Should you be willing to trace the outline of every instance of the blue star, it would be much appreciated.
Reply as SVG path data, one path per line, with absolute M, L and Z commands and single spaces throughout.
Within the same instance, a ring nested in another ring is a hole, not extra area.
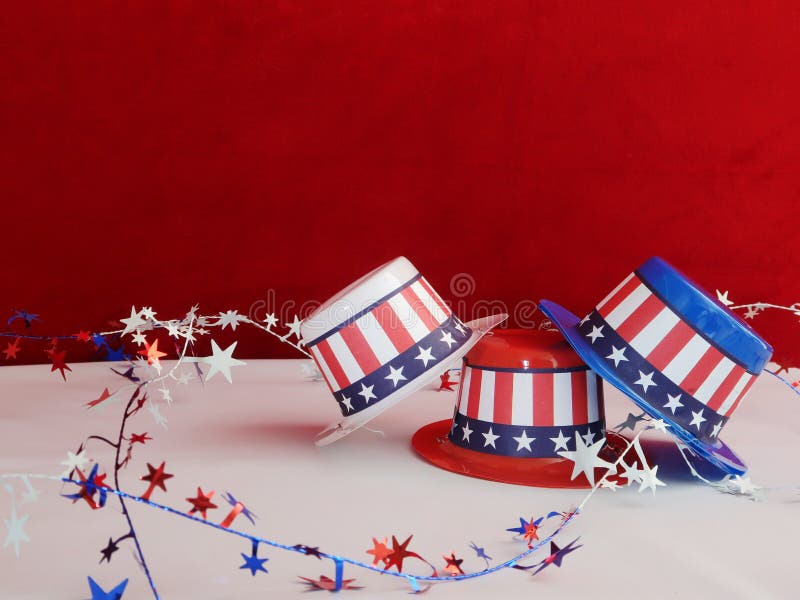
M 106 361 L 126 361 L 130 359 L 129 355 L 125 354 L 122 345 L 116 349 L 112 349 L 109 345 L 106 345 L 107 354 L 105 358 Z
M 520 516 L 520 526 L 516 528 L 512 528 L 506 529 L 506 531 L 513 532 L 519 535 L 524 535 L 526 532 L 526 527 L 530 522 L 521 517 Z M 533 525 L 538 526 L 544 518 L 540 518 L 533 522 Z
M 128 582 L 128 578 L 113 589 L 106 593 L 90 576 L 88 578 L 90 589 L 92 595 L 91 600 L 120 600 L 124 592 Z
M 99 334 L 93 334 L 91 338 L 93 343 L 97 348 L 99 350 L 107 346 L 107 342 L 104 335 Z
M 254 577 L 257 571 L 262 571 L 266 573 L 269 572 L 264 568 L 263 564 L 269 560 L 268 558 L 261 558 L 257 557 L 255 553 L 249 556 L 242 552 L 241 555 L 246 562 L 239 569 L 249 569 Z
M 24 310 L 14 310 L 15 314 L 8 320 L 7 325 L 8 327 L 16 320 L 21 318 L 24 322 L 26 328 L 30 328 L 31 324 L 34 320 L 38 320 L 39 315 L 37 314 L 29 313 Z
M 479 547 L 473 542 L 470 543 L 470 548 L 475 551 L 478 558 L 481 558 L 488 562 L 493 559 L 485 553 L 485 548 Z
M 85 497 L 89 500 L 93 500 L 95 493 L 99 493 L 99 500 L 97 504 L 98 507 L 103 507 L 107 500 L 107 495 L 106 488 L 101 484 L 99 486 L 96 480 L 98 472 L 99 464 L 95 463 L 91 471 L 85 481 L 76 484 L 82 489 L 74 494 L 62 494 L 63 497 L 77 501 L 78 500 Z M 104 479 L 106 475 L 103 475 L 100 480 Z
M 241 514 L 247 518 L 255 526 L 255 520 L 253 519 L 258 517 L 253 513 L 245 506 L 243 502 L 238 501 L 230 492 L 226 492 L 223 497 L 230 505 L 235 507 L 237 503 L 242 505 L 242 509 Z

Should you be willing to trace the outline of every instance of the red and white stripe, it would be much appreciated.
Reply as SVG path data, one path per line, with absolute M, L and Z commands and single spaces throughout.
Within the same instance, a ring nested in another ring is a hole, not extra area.
M 424 278 L 420 277 L 417 281 L 407 286 L 353 322 L 308 348 L 332 391 L 337 391 L 348 386 L 385 365 L 436 329 L 452 315 L 449 308 Z
M 497 424 L 525 426 L 564 426 L 588 424 L 598 421 L 604 413 L 602 387 L 597 375 L 591 370 L 568 372 L 505 372 L 488 370 L 464 366 L 459 392 L 458 412 L 467 417 Z
M 597 310 L 607 323 L 642 356 L 657 369 L 682 389 L 720 415 L 728 416 L 734 412 L 756 378 L 710 344 L 658 298 L 635 274 L 631 274 L 597 306 Z

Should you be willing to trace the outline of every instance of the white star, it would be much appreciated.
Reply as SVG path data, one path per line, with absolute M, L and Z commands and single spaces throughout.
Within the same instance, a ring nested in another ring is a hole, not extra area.
M 401 380 L 408 380 L 402 373 L 405 366 L 402 366 L 396 369 L 389 365 L 390 370 L 390 374 L 384 378 L 393 381 L 393 386 L 397 387 L 398 382 Z
M 442 337 L 440 341 L 447 344 L 449 350 L 452 346 L 452 345 L 456 343 L 451 334 L 448 330 L 447 332 L 444 332 Z
M 729 300 L 728 297 L 729 291 L 721 292 L 717 289 L 716 291 L 719 302 L 726 306 L 730 306 L 734 304 L 733 301 Z
M 133 342 L 140 346 L 146 343 L 146 339 L 144 335 L 138 330 L 137 329 L 133 336 Z
M 267 329 L 271 329 L 273 327 L 277 324 L 278 320 L 275 316 L 274 313 L 269 313 L 271 314 L 266 315 L 264 321 L 266 325 Z
M 148 402 L 148 410 L 151 414 L 155 420 L 156 424 L 166 428 L 167 419 L 162 415 L 158 406 L 153 402 Z
M 652 468 L 645 464 L 643 470 L 639 471 L 640 481 L 640 487 L 638 491 L 641 492 L 645 489 L 651 489 L 654 496 L 656 492 L 656 487 L 667 485 L 657 478 L 658 465 Z
M 85 450 L 82 450 L 76 454 L 75 454 L 70 451 L 67 452 L 67 459 L 58 464 L 66 465 L 66 469 L 61 476 L 63 478 L 67 478 L 71 472 L 75 469 L 83 470 L 85 466 L 89 461 Z
M 3 548 L 13 544 L 16 556 L 19 557 L 20 549 L 19 547 L 21 542 L 30 542 L 30 539 L 24 530 L 24 527 L 30 515 L 26 515 L 21 518 L 17 517 L 16 508 L 12 502 L 11 515 L 9 519 L 3 518 L 3 521 L 7 530 L 7 534 L 3 544 Z
M 162 385 L 158 390 L 162 395 L 162 400 L 163 400 L 171 404 L 172 402 L 171 394 L 170 390 L 166 387 L 166 385 L 162 383 Z
M 33 503 L 37 501 L 41 491 L 35 489 L 31 484 L 27 477 L 22 477 L 23 481 L 26 486 L 26 491 L 22 493 L 21 498 L 21 505 L 29 503 Z
M 423 361 L 424 366 L 427 367 L 429 361 L 436 360 L 432 355 L 431 352 L 432 347 L 426 348 L 428 349 L 423 349 L 422 346 L 419 346 L 419 355 L 415 359 Z
M 536 438 L 528 438 L 525 430 L 523 429 L 522 435 L 518 437 L 512 437 L 518 443 L 517 452 L 521 451 L 523 448 L 531 452 L 532 452 L 530 445 Z
M 590 430 L 587 430 L 587 434 L 586 434 L 582 436 L 586 445 L 588 446 L 592 444 L 594 440 L 594 436 L 597 435 Z
M 346 407 L 348 412 L 350 412 L 354 410 L 353 405 L 352 407 L 351 401 L 352 399 L 347 397 L 343 395 L 341 400 L 342 404 Z
M 462 427 L 463 432 L 463 436 L 462 441 L 465 441 L 470 442 L 470 436 L 473 431 L 469 428 L 469 423 L 467 422 Z
M 373 393 L 374 384 L 370 386 L 366 386 L 362 381 L 361 386 L 362 390 L 357 393 L 364 398 L 366 404 L 369 404 L 370 399 L 374 399 L 378 397 Z
M 495 441 L 501 437 L 497 435 L 493 434 L 492 426 L 489 430 L 489 432 L 480 434 L 485 437 L 484 447 L 489 446 L 489 445 L 496 449 Z
M 747 477 L 742 477 L 736 474 L 731 480 L 731 484 L 737 486 L 739 490 L 736 490 L 739 494 L 746 495 L 754 494 L 759 488 L 752 483 L 749 476 Z
M 625 361 L 627 362 L 628 360 L 624 355 L 626 347 L 619 349 L 612 345 L 612 354 L 606 357 L 606 358 L 614 361 L 616 367 L 618 367 L 620 362 Z
M 707 420 L 707 419 L 703 417 L 703 409 L 696 412 L 692 411 L 693 417 L 689 425 L 691 426 L 694 425 L 699 432 L 701 424 Z
M 237 310 L 228 310 L 228 311 L 219 313 L 219 319 L 216 325 L 221 325 L 221 329 L 224 330 L 229 325 L 233 331 L 236 329 L 239 323 L 248 321 L 249 319 L 245 316 L 239 314 Z
M 677 409 L 685 406 L 680 402 L 681 394 L 674 396 L 668 394 L 668 403 L 664 405 L 664 408 L 669 408 L 672 412 L 673 416 Z
M 667 427 L 670 427 L 664 420 L 660 419 L 654 419 L 650 421 L 650 427 L 655 430 L 657 430 L 666 433 Z
M 602 330 L 605 326 L 603 325 L 599 327 L 595 326 L 592 326 L 592 331 L 585 336 L 591 338 L 591 342 L 593 345 L 597 338 L 601 338 L 605 336 L 602 334 Z
M 458 320 L 455 320 L 455 322 L 454 326 L 462 335 L 466 335 L 466 330 Z
M 210 381 L 216 373 L 222 373 L 228 382 L 232 384 L 230 369 L 235 366 L 245 365 L 245 362 L 233 358 L 232 355 L 238 342 L 234 342 L 224 350 L 220 349 L 215 340 L 211 339 L 212 352 L 212 356 L 206 357 L 202 357 L 200 361 L 210 365 L 210 369 L 206 377 L 206 381 Z
M 647 394 L 646 393 L 649 387 L 658 386 L 652 380 L 654 372 L 646 375 L 641 371 L 639 371 L 640 378 L 634 383 L 643 386 L 643 393 Z
M 157 313 L 151 308 L 153 307 L 143 307 L 140 312 L 142 318 L 147 319 L 145 320 L 150 320 L 154 319 L 154 318 Z
M 591 317 L 591 313 L 589 314 L 588 314 L 579 322 L 579 326 L 581 326 L 585 324 Z
M 282 339 L 286 340 L 293 335 L 295 335 L 299 341 L 301 335 L 300 332 L 300 328 L 301 322 L 295 314 L 293 321 L 290 323 L 284 323 L 287 328 L 288 326 L 289 331 Z
M 635 463 L 629 464 L 625 462 L 622 463 L 624 471 L 621 475 L 627 479 L 627 485 L 631 485 L 632 483 L 641 479 L 639 470 Z
M 168 335 L 177 338 L 180 336 L 179 325 L 180 325 L 178 321 L 170 321 L 166 323 Z
M 601 487 L 611 489 L 615 493 L 619 486 L 617 481 L 615 480 L 611 480 L 605 479 L 603 480 L 602 480 L 600 485 Z
M 194 378 L 190 371 L 182 371 L 176 378 L 175 376 L 176 381 L 180 384 L 187 385 L 189 381 Z
M 722 421 L 721 421 L 714 425 L 711 433 L 711 437 L 717 437 L 722 427 Z
M 613 467 L 613 464 L 600 458 L 598 455 L 605 444 L 605 440 L 602 439 L 589 446 L 585 445 L 581 436 L 577 432 L 575 433 L 576 451 L 559 451 L 558 455 L 569 460 L 574 462 L 571 480 L 575 480 L 582 472 L 586 476 L 590 484 L 594 486 L 595 481 L 594 476 L 594 470 L 598 467 L 608 469 Z
M 140 313 L 136 311 L 134 306 L 132 306 L 130 318 L 122 319 L 120 321 L 126 325 L 121 335 L 123 336 L 129 333 L 133 332 L 138 328 L 146 324 L 146 321 L 140 317 Z
M 555 443 L 554 453 L 560 449 L 569 450 L 567 445 L 570 438 L 564 436 L 561 430 L 558 431 L 558 436 L 554 438 L 549 439 Z
M 754 306 L 749 306 L 744 316 L 745 319 L 752 319 L 759 314 L 759 309 Z

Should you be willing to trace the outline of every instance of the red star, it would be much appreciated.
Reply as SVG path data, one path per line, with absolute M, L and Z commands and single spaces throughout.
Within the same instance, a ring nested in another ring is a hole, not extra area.
M 463 575 L 464 573 L 460 566 L 464 559 L 457 559 L 452 551 L 449 557 L 445 555 L 442 557 L 445 559 L 446 563 L 444 570 L 452 576 Z
M 454 387 L 458 384 L 458 382 L 450 379 L 450 375 L 449 371 L 445 371 L 440 377 L 441 382 L 439 387 L 437 391 L 454 391 Z
M 192 504 L 193 508 L 189 510 L 189 515 L 199 511 L 202 515 L 204 520 L 207 518 L 206 511 L 209 509 L 214 509 L 218 507 L 210 501 L 214 494 L 214 491 L 210 491 L 208 494 L 204 494 L 199 486 L 197 489 L 197 498 L 186 498 L 186 500 Z
M 160 352 L 158 349 L 158 339 L 151 345 L 145 341 L 145 349 L 138 351 L 138 354 L 142 355 L 147 357 L 148 364 L 155 365 L 158 367 L 160 366 L 160 358 L 167 355 L 167 353 Z
M 89 342 L 91 339 L 91 334 L 89 331 L 81 330 L 76 334 L 75 333 L 76 338 L 78 341 Z
M 147 394 L 145 393 L 144 395 L 136 400 L 136 406 L 130 412 L 130 416 L 134 415 L 142 408 L 145 403 L 147 399 Z M 138 395 L 138 388 L 135 393 Z
M 319 580 L 299 576 L 299 578 L 305 582 L 311 588 L 329 591 L 336 591 L 336 581 L 322 574 Z M 356 579 L 347 579 L 342 581 L 342 585 L 340 589 L 344 590 L 353 589 L 362 589 L 358 587 L 351 585 Z
M 138 443 L 145 444 L 149 440 L 153 440 L 148 435 L 147 431 L 143 434 L 139 434 L 131 433 L 130 444 Z
M 379 542 L 376 538 L 372 538 L 372 540 L 374 547 L 365 552 L 374 556 L 372 565 L 376 565 L 380 562 L 387 563 L 387 557 L 393 552 L 386 546 L 387 538 L 383 538 L 383 540 Z
M 149 471 L 147 475 L 141 477 L 141 481 L 146 481 L 150 483 L 146 492 L 142 496 L 143 499 L 148 500 L 156 486 L 160 487 L 162 490 L 167 491 L 164 482 L 168 479 L 174 476 L 171 474 L 165 473 L 165 462 L 162 461 L 161 465 L 157 468 L 155 468 L 149 463 L 146 464 Z
M 13 343 L 8 342 L 7 347 L 3 352 L 4 352 L 6 360 L 15 359 L 17 358 L 17 354 L 21 348 L 19 344 L 21 338 L 16 338 Z
M 402 544 L 399 544 L 395 536 L 392 536 L 392 540 L 393 546 L 391 554 L 387 558 L 384 570 L 388 570 L 393 566 L 397 566 L 398 572 L 402 572 L 402 564 L 404 559 L 408 557 L 416 558 L 423 560 L 421 556 L 416 553 L 411 552 L 406 549 L 413 536 L 409 536 Z
M 85 405 L 90 408 L 95 406 L 101 403 L 105 400 L 109 398 L 113 394 L 110 394 L 108 388 L 104 388 L 104 389 L 99 398 L 93 400 Z
M 530 544 L 534 540 L 539 540 L 538 531 L 539 525 L 535 523 L 533 517 L 530 522 L 524 525 L 525 531 L 522 538 Z
M 64 381 L 66 381 L 65 370 L 71 371 L 71 368 L 67 365 L 65 361 L 66 351 L 64 350 L 59 351 L 54 348 L 48 352 L 52 362 L 51 372 L 56 370 L 60 371 Z

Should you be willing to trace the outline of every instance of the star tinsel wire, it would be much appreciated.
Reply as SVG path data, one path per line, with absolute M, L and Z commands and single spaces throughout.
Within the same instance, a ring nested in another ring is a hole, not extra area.
M 118 484 L 118 471 L 127 461 L 120 463 L 119 456 L 122 445 L 124 430 L 127 419 L 137 413 L 146 400 L 146 396 L 138 399 L 138 406 L 132 409 L 132 405 L 137 398 L 140 388 L 171 376 L 177 366 L 185 359 L 187 349 L 194 340 L 192 333 L 192 326 L 196 321 L 204 326 L 220 326 L 224 329 L 228 324 L 234 331 L 238 323 L 248 323 L 277 337 L 283 342 L 288 343 L 308 356 L 298 343 L 293 343 L 288 339 L 297 324 L 296 318 L 288 334 L 281 336 L 271 329 L 275 321 L 269 322 L 266 327 L 232 311 L 221 313 L 216 317 L 197 317 L 193 308 L 187 316 L 189 326 L 181 325 L 187 328 L 183 351 L 179 353 L 178 364 L 165 376 L 148 380 L 141 380 L 133 375 L 133 367 L 124 373 L 119 373 L 136 385 L 136 391 L 132 394 L 124 413 L 117 443 L 100 436 L 90 436 L 86 439 L 102 440 L 116 449 L 114 476 L 115 488 L 108 491 L 119 497 L 123 512 L 131 531 L 115 540 L 109 538 L 109 543 L 105 550 L 109 552 L 106 559 L 110 561 L 111 548 L 124 539 L 133 538 L 138 554 L 137 560 L 143 568 L 155 597 L 159 597 L 145 560 L 131 520 L 124 502 L 126 498 L 147 504 L 214 527 L 218 529 L 246 537 L 254 543 L 258 542 L 284 549 L 307 554 L 304 546 L 288 546 L 259 538 L 179 512 L 169 507 L 122 492 Z M 609 476 L 616 475 L 617 467 L 633 444 L 633 440 L 622 453 L 613 468 L 607 470 L 604 475 L 593 487 L 581 504 L 564 519 L 553 533 L 535 544 L 515 558 L 480 572 L 444 578 L 436 576 L 419 576 L 398 572 L 390 572 L 362 562 L 324 553 L 314 553 L 320 558 L 324 557 L 333 561 L 336 565 L 337 575 L 334 590 L 342 589 L 342 568 L 344 563 L 405 578 L 409 581 L 415 591 L 420 591 L 417 581 L 433 581 L 466 579 L 488 574 L 507 567 L 513 567 L 517 561 L 531 553 L 553 538 L 577 515 L 589 499 L 607 480 Z M 51 357 L 58 352 L 53 361 L 53 370 L 58 369 L 66 380 L 64 370 L 69 370 L 65 360 L 65 352 L 57 347 L 58 340 L 93 340 L 98 347 L 112 352 L 106 341 L 107 336 L 121 336 L 126 330 L 117 330 L 90 335 L 83 331 L 71 336 L 35 336 L 9 332 L 0 332 L 0 337 L 14 337 L 14 347 L 11 352 L 6 353 L 6 360 L 12 352 L 15 358 L 18 351 L 20 339 L 48 340 L 52 343 L 48 352 Z M 747 309 L 746 318 L 752 318 L 765 309 L 788 310 L 800 316 L 800 303 L 789 307 L 760 303 L 748 305 L 732 306 L 732 310 Z M 144 310 L 137 312 L 132 307 L 131 318 L 136 317 L 144 325 L 148 325 L 147 329 L 176 327 L 175 322 L 160 322 L 154 319 L 154 313 L 147 319 L 141 319 Z M 38 316 L 28 319 L 22 315 L 31 315 L 24 311 L 18 311 L 18 315 L 9 321 L 9 326 L 15 318 L 23 318 L 27 329 Z M 780 379 L 795 392 L 800 394 L 800 389 L 771 371 L 766 371 Z M 157 362 L 160 354 L 152 360 L 153 352 L 149 352 L 147 363 Z M 138 344 L 146 343 L 140 331 L 134 327 L 139 338 Z M 61 479 L 81 486 L 81 482 L 65 478 Z M 106 396 L 98 401 L 104 400 L 111 395 L 105 390 Z M 190 362 L 200 362 L 196 359 Z M 683 458 L 688 461 L 681 451 Z

